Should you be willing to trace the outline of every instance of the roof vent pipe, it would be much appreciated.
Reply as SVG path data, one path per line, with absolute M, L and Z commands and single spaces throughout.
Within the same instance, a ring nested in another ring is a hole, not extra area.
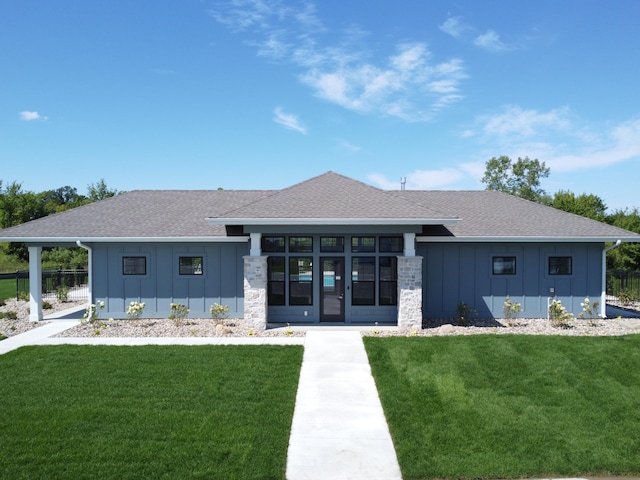
M 401 190 L 403 191 L 405 190 L 406 182 L 406 177 L 401 177 L 400 180 L 401 186 Z

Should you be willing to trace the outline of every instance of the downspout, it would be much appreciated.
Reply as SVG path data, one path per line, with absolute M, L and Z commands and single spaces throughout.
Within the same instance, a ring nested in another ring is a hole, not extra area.
M 92 266 L 93 260 L 92 248 L 82 243 L 81 240 L 77 240 L 76 243 L 77 246 L 84 249 L 88 251 L 88 306 L 93 305 L 93 290 L 92 286 L 93 280 L 93 270 Z M 93 312 L 88 312 L 89 316 L 93 314 Z
M 602 254 L 602 279 L 601 306 L 601 317 L 604 318 L 606 317 L 606 255 L 609 251 L 619 247 L 622 242 L 620 238 L 614 244 L 604 248 Z

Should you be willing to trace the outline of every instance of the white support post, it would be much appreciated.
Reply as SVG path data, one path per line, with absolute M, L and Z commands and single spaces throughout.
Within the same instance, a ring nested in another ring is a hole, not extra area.
M 403 253 L 405 257 L 413 257 L 416 255 L 415 244 L 415 240 L 416 236 L 415 233 L 404 233 L 404 251 Z
M 42 300 L 42 270 L 41 263 L 42 247 L 36 246 L 28 246 L 29 258 L 29 275 L 30 297 L 30 309 L 29 320 L 33 322 L 41 321 L 43 319 Z
M 255 257 L 261 256 L 261 233 L 250 233 L 250 256 Z

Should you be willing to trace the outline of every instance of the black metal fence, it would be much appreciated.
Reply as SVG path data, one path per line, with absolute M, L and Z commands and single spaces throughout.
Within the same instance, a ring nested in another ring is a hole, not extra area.
M 88 295 L 88 270 L 59 270 L 42 270 L 42 292 L 43 296 L 52 295 L 66 295 L 70 299 L 81 299 Z M 0 279 L 14 279 L 16 283 L 16 299 L 24 298 L 29 296 L 29 271 L 17 271 L 17 272 L 5 274 L 0 274 Z
M 629 300 L 640 300 L 640 272 L 636 271 L 616 270 L 607 271 L 607 282 L 606 289 L 607 297 L 614 297 Z

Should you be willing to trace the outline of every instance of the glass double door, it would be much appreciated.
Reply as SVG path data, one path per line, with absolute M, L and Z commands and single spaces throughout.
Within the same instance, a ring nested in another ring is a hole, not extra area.
M 320 321 L 325 322 L 341 322 L 345 321 L 345 280 L 344 276 L 345 266 L 345 257 L 321 257 L 321 274 L 322 281 L 320 299 Z

